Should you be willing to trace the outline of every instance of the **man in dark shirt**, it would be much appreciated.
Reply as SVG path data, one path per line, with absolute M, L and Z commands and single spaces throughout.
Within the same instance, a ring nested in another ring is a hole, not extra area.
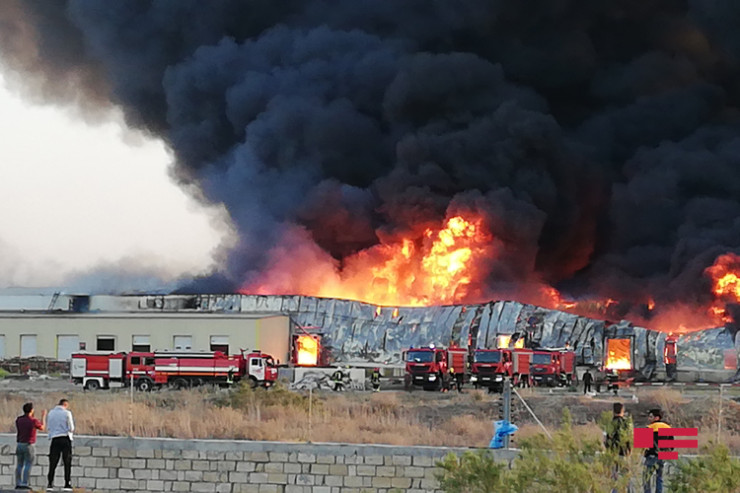
M 43 422 L 34 417 L 34 411 L 33 404 L 29 402 L 23 405 L 23 410 L 24 414 L 16 419 L 17 437 L 17 446 L 16 451 L 17 461 L 17 465 L 15 473 L 16 489 L 30 490 L 29 481 L 29 475 L 35 459 L 35 446 L 37 430 L 45 431 L 47 411 L 45 409 L 42 413 L 42 418 Z

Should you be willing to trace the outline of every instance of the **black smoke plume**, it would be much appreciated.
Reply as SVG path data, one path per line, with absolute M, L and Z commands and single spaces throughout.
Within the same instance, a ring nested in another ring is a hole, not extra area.
M 160 136 L 175 150 L 180 180 L 198 185 L 208 200 L 225 203 L 241 237 L 222 272 L 183 289 L 230 291 L 260 276 L 276 246 L 294 243 L 341 268 L 343 258 L 378 243 L 382 235 L 427 222 L 441 222 L 451 205 L 474 208 L 489 219 L 490 232 L 504 244 L 503 257 L 492 260 L 490 292 L 534 280 L 550 283 L 574 297 L 592 295 L 643 304 L 650 295 L 657 301 L 707 302 L 711 292 L 703 272 L 720 253 L 740 252 L 740 65 L 740 3 L 710 1 L 592 1 L 378 0 L 127 1 L 123 2 L 23 0 L 0 5 L 0 50 L 5 64 L 27 83 L 27 88 L 50 101 L 121 105 L 130 124 Z

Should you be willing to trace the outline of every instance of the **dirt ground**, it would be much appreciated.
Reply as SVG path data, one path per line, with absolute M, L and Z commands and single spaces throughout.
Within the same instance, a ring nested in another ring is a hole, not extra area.
M 617 396 L 610 393 L 586 396 L 579 392 L 569 392 L 564 389 L 521 389 L 513 396 L 512 421 L 520 428 L 519 437 L 530 436 L 541 431 L 535 419 L 524 404 L 522 398 L 542 423 L 551 431 L 559 427 L 564 408 L 569 408 L 576 431 L 594 437 L 601 435 L 597 424 L 602 413 L 611 411 L 614 401 L 624 403 L 636 426 L 645 426 L 647 410 L 658 406 L 666 412 L 666 420 L 674 427 L 699 427 L 700 443 L 707 444 L 716 438 L 719 430 L 723 442 L 729 445 L 734 452 L 740 454 L 740 389 L 726 388 L 720 411 L 719 391 L 716 387 L 676 390 L 672 388 L 641 387 L 621 390 Z M 419 429 L 428 431 L 431 438 L 420 439 L 419 444 L 467 446 L 485 446 L 490 438 L 494 421 L 500 419 L 499 395 L 466 388 L 462 394 L 417 391 L 409 392 L 386 387 L 385 391 L 375 394 L 371 392 L 314 392 L 314 398 L 324 402 L 324 421 L 333 422 L 332 413 L 346 415 L 348 428 L 360 408 L 367 417 L 382 415 L 377 427 L 382 430 L 388 423 L 382 419 L 402 419 L 409 423 L 408 432 L 419 433 Z M 11 423 L 18 404 L 31 399 L 49 405 L 62 396 L 74 401 L 104 405 L 106 401 L 127 401 L 127 391 L 110 391 L 84 392 L 66 379 L 41 376 L 28 379 L 7 378 L 0 380 L 0 398 L 8 405 L 7 416 L 1 416 L 4 422 Z M 180 391 L 162 390 L 146 395 L 135 395 L 136 400 L 150 408 L 158 406 L 157 402 L 180 402 Z M 193 399 L 212 401 L 226 395 L 226 390 L 205 390 L 176 406 L 180 412 L 198 408 Z M 377 430 L 369 428 L 363 438 L 356 440 L 364 442 L 373 441 Z M 396 437 L 377 433 L 377 443 L 388 443 Z M 95 434 L 97 427 L 91 426 L 90 430 L 78 430 L 85 434 Z M 149 429 L 148 436 L 170 436 Z M 354 432 L 347 428 L 345 436 L 354 437 Z M 272 439 L 268 436 L 256 435 L 252 438 Z M 449 438 L 433 436 L 448 433 Z M 117 434 L 115 430 L 97 432 Z M 327 436 L 332 438 L 334 432 L 328 431 Z M 292 438 L 301 438 L 295 431 Z M 193 436 L 208 432 L 193 432 Z M 416 444 L 411 436 L 409 444 Z M 266 412 L 258 418 L 264 420 Z M 315 442 L 322 437 L 314 436 Z

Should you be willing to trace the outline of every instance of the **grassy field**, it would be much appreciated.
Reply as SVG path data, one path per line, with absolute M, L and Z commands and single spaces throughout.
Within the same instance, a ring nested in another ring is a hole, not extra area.
M 492 421 L 498 418 L 498 396 L 472 390 L 459 394 L 385 392 L 379 393 L 314 393 L 310 399 L 308 393 L 297 393 L 278 388 L 267 391 L 244 388 L 228 391 L 201 388 L 187 391 L 165 391 L 142 394 L 137 392 L 131 405 L 128 393 L 104 391 L 92 393 L 77 392 L 69 394 L 46 393 L 31 397 L 10 393 L 0 394 L 0 414 L 3 431 L 13 433 L 15 419 L 25 401 L 33 400 L 38 411 L 51 408 L 61 396 L 69 398 L 79 434 L 121 436 L 154 437 L 369 443 L 445 446 L 486 447 L 492 435 Z M 635 426 L 645 426 L 644 415 L 650 407 L 662 407 L 666 412 L 669 423 L 677 427 L 700 427 L 700 445 L 717 439 L 718 399 L 715 392 L 692 397 L 670 389 L 647 390 L 637 392 L 637 399 L 619 398 L 635 418 Z M 591 398 L 575 394 L 546 394 L 528 390 L 520 393 L 547 427 L 556 427 L 562 417 L 562 408 L 567 407 L 573 416 L 575 433 L 587 437 L 598 437 L 602 433 L 597 423 L 602 413 L 611 409 L 614 397 Z M 735 454 L 740 454 L 740 404 L 726 398 L 723 403 L 721 439 Z M 512 443 L 541 431 L 516 397 L 513 408 L 513 421 L 521 427 Z

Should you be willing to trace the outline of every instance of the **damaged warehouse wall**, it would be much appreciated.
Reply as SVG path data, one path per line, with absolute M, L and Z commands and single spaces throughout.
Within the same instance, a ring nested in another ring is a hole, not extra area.
M 613 324 L 568 313 L 510 301 L 492 301 L 485 304 L 423 307 L 383 307 L 355 301 L 297 296 L 224 295 L 168 296 L 135 297 L 126 304 L 143 309 L 169 310 L 237 311 L 255 313 L 289 313 L 296 324 L 321 328 L 337 362 L 374 362 L 392 364 L 400 363 L 401 352 L 411 346 L 446 345 L 453 343 L 462 346 L 472 345 L 478 348 L 496 347 L 498 336 L 529 332 L 533 340 L 541 347 L 569 347 L 576 352 L 579 365 L 603 365 L 604 341 L 609 338 L 627 338 L 632 340 L 634 367 L 648 378 L 661 366 L 667 334 L 632 325 L 626 321 Z M 682 370 L 727 370 L 726 361 L 730 354 L 735 357 L 740 346 L 740 337 L 729 328 L 719 327 L 681 336 L 678 341 L 679 352 L 678 367 Z M 94 296 L 90 309 L 98 307 Z M 123 297 L 111 297 L 112 305 Z
M 634 326 L 625 320 L 616 324 L 511 301 L 492 301 L 484 304 L 422 307 L 383 307 L 355 301 L 298 296 L 227 295 L 165 295 L 85 296 L 86 303 L 75 303 L 76 296 L 66 296 L 63 303 L 57 302 L 55 311 L 126 312 L 190 312 L 270 314 L 288 314 L 295 324 L 320 328 L 336 362 L 370 362 L 392 364 L 400 363 L 402 351 L 412 346 L 455 344 L 480 348 L 496 347 L 497 336 L 527 333 L 540 347 L 569 347 L 576 352 L 579 365 L 603 365 L 604 343 L 608 338 L 627 338 L 632 341 L 634 366 L 647 378 L 662 367 L 662 357 L 667 334 Z M 719 327 L 683 335 L 678 340 L 679 353 L 678 370 L 731 370 L 726 361 L 736 359 L 740 338 L 731 328 Z M 11 302 L 0 303 L 0 310 L 17 309 L 38 310 L 40 306 L 48 306 L 34 297 L 19 297 Z

